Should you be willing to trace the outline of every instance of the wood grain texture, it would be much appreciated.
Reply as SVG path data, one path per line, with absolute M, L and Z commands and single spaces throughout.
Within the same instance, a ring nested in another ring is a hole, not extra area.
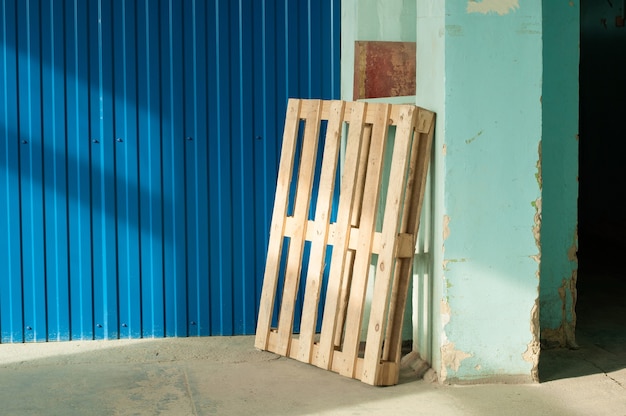
M 291 99 L 288 105 L 264 279 L 260 302 L 255 346 L 374 385 L 390 385 L 398 383 L 402 321 L 412 269 L 412 255 L 417 234 L 434 129 L 434 113 L 411 105 L 371 104 L 352 102 Z M 298 334 L 294 333 L 294 317 L 299 304 L 297 299 L 301 286 L 305 291 Z M 372 301 L 368 321 L 364 322 L 369 278 L 374 278 Z M 272 311 L 280 309 L 277 328 L 272 328 Z M 304 267 L 304 246 L 310 244 L 307 267 Z M 389 181 L 384 180 L 385 163 L 389 164 Z M 344 155 L 340 155 L 342 131 L 345 139 Z M 321 133 L 325 133 L 323 150 L 318 149 Z M 310 219 L 310 207 L 315 196 L 314 218 Z M 373 254 L 377 256 L 375 272 L 371 274 Z M 290 201 L 294 201 L 292 215 L 287 212 Z M 282 249 L 285 238 L 290 240 L 288 249 Z M 335 221 L 330 220 L 334 204 L 336 209 Z M 380 217 L 382 221 L 381 232 L 375 229 Z M 367 330 L 362 339 L 362 328 Z

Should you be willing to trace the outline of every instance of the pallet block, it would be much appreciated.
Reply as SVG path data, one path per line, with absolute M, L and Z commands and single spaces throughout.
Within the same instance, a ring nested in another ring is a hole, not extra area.
M 398 383 L 403 319 L 434 130 L 435 115 L 430 111 L 411 105 L 316 100 L 290 99 L 288 103 L 273 212 L 270 228 L 268 250 L 257 324 L 255 347 L 311 364 L 372 385 L 393 385 Z M 375 267 L 371 306 L 366 317 L 366 293 L 372 267 Z M 298 334 L 294 332 L 294 316 L 301 316 Z M 345 136 L 345 148 L 341 151 L 341 135 Z M 333 200 L 337 211 L 333 216 Z M 295 313 L 301 306 L 301 315 Z

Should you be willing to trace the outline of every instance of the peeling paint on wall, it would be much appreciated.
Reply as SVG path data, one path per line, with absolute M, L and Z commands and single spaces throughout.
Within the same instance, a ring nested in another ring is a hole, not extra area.
M 568 250 L 568 258 L 570 261 L 578 263 L 578 259 L 577 255 L 578 249 L 578 231 L 576 227 L 573 243 Z
M 575 337 L 575 330 L 577 318 L 576 314 L 577 290 L 576 286 L 577 282 L 577 268 L 572 273 L 569 284 L 570 284 L 570 293 L 572 301 L 571 310 L 572 319 L 568 326 L 568 330 L 566 334 L 568 338 L 568 345 L 572 347 L 578 347 Z
M 446 381 L 448 369 L 458 371 L 463 360 L 473 356 L 471 354 L 455 349 L 455 344 L 448 341 L 445 331 L 443 330 L 441 346 L 441 355 L 442 359 L 441 374 L 440 381 Z M 442 299 L 441 304 L 441 320 L 443 329 L 449 323 L 451 315 L 449 303 Z
M 540 140 L 538 147 L 538 158 L 536 166 L 537 170 L 536 177 L 539 187 L 540 191 L 542 188 L 542 180 L 543 182 L 542 173 L 542 143 Z
M 440 308 L 441 314 L 441 320 L 442 328 L 446 328 L 444 327 L 450 322 L 451 314 L 449 303 L 444 300 L 441 300 Z
M 531 376 L 534 381 L 539 381 L 538 369 L 540 350 L 540 332 L 539 309 L 539 298 L 538 296 L 531 311 L 531 323 L 530 328 L 532 335 L 532 340 L 528 345 L 526 351 L 522 354 L 522 358 L 526 361 L 532 363 L 533 366 L 531 372 Z
M 541 262 L 541 232 L 542 210 L 542 199 L 538 198 L 530 204 L 535 208 L 535 211 L 533 229 L 532 229 L 536 245 L 538 249 L 538 253 L 532 257 L 538 264 Z M 538 266 L 537 271 L 537 277 L 539 277 L 540 270 Z
M 442 226 L 443 230 L 443 240 L 444 244 L 442 244 L 442 268 L 445 272 L 447 269 L 448 260 L 445 259 L 445 242 L 449 236 L 450 232 L 449 227 L 450 218 L 448 215 L 444 215 L 443 218 L 443 222 Z M 444 278 L 445 280 L 445 276 L 441 276 Z
M 576 319 L 575 310 L 576 292 L 577 270 L 575 269 L 569 279 L 562 279 L 562 285 L 557 289 L 561 302 L 562 323 L 557 329 L 545 328 L 541 330 L 541 342 L 545 348 L 566 347 L 576 349 L 579 347 L 575 338 L 575 327 Z M 572 296 L 572 305 L 571 307 L 572 321 L 567 321 L 567 301 L 566 297 L 568 293 Z
M 441 377 L 442 381 L 446 381 L 447 375 L 448 368 L 449 368 L 455 371 L 458 371 L 463 360 L 472 356 L 472 355 L 462 351 L 456 350 L 454 343 L 450 342 L 446 342 L 441 348 L 442 358 L 442 372 Z
M 560 328 L 563 334 L 564 342 L 560 346 L 566 346 L 570 348 L 578 348 L 575 338 L 575 310 L 576 288 L 575 286 L 577 278 L 577 270 L 573 270 L 570 279 L 562 279 L 562 285 L 558 288 L 559 297 L 561 298 L 562 308 L 562 324 Z M 572 298 L 571 312 L 573 316 L 571 321 L 568 321 L 567 316 L 567 301 L 566 297 L 568 293 Z
M 539 265 L 541 261 L 541 234 L 542 212 L 542 198 L 538 198 L 530 204 L 535 208 L 534 222 L 533 229 L 533 234 L 535 239 L 535 243 L 538 249 L 538 253 L 533 258 Z M 535 175 L 540 192 L 542 189 L 542 142 L 539 140 L 538 149 L 538 159 L 536 165 L 537 171 Z M 540 267 L 538 267 L 536 273 L 538 279 L 540 276 Z
M 570 293 L 572 301 L 571 312 L 572 317 L 571 326 L 571 344 L 576 345 L 575 336 L 575 330 L 577 318 L 576 314 L 577 292 L 577 282 L 578 260 L 577 254 L 578 252 L 578 232 L 577 226 L 574 235 L 574 240 L 568 251 L 568 259 L 576 264 L 576 265 L 572 272 L 569 284 L 570 284 Z
M 573 349 L 578 349 L 579 347 L 575 340 L 575 329 L 571 323 L 567 322 L 563 322 L 558 328 L 550 329 L 552 328 L 545 328 L 541 329 L 541 343 L 542 347 L 547 349 L 567 347 Z
M 468 0 L 467 13 L 479 13 L 486 14 L 494 12 L 500 15 L 504 15 L 509 13 L 519 8 L 518 0 L 484 0 L 480 1 L 476 0 Z

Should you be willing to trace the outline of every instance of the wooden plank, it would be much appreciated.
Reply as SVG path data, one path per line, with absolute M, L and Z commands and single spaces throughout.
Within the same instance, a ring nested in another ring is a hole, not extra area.
M 372 124 L 370 123 L 365 125 L 363 135 L 363 149 L 359 157 L 357 176 L 357 181 L 355 185 L 356 195 L 354 202 L 354 208 L 352 212 L 351 223 L 353 229 L 359 227 L 361 212 L 367 166 L 372 134 Z M 344 277 L 340 291 L 339 311 L 337 317 L 337 323 L 334 340 L 335 347 L 341 345 L 348 304 L 349 290 L 351 283 L 353 266 L 354 266 L 355 251 L 358 244 L 358 237 L 351 246 L 346 259 L 344 267 Z M 375 112 L 367 111 L 366 116 L 371 115 Z
M 312 227 L 311 245 L 306 282 L 300 329 L 299 346 L 297 359 L 304 362 L 310 362 L 317 320 L 319 299 L 324 267 L 329 227 L 339 154 L 343 121 L 343 114 L 345 105 L 344 101 L 336 101 L 331 105 L 330 118 L 328 123 L 321 168 L 314 223 Z
M 420 111 L 420 115 L 418 119 L 418 131 L 423 132 L 419 129 L 427 129 L 430 125 L 429 118 L 435 114 L 427 110 L 422 110 L 426 112 Z M 387 121 L 388 125 L 396 125 L 399 118 L 402 105 L 392 105 L 391 111 L 389 115 L 389 119 Z M 364 102 L 347 102 L 346 105 L 344 115 L 344 121 L 348 123 L 352 122 L 352 107 L 356 105 L 360 105 Z M 363 122 L 370 127 L 378 120 L 375 112 L 367 111 Z M 322 109 L 322 119 L 328 119 L 330 106 L 326 102 Z
M 366 113 L 367 105 L 363 103 L 354 103 L 350 108 L 349 113 L 351 120 L 349 127 L 346 145 L 346 153 L 343 172 L 340 183 L 340 194 L 336 222 L 335 221 L 333 252 L 332 252 L 320 338 L 319 349 L 317 356 L 318 366 L 330 370 L 332 363 L 332 355 L 334 351 L 334 338 L 337 325 L 337 316 L 344 274 L 344 270 L 349 241 L 352 215 L 354 204 L 359 161 L 363 150 L 368 145 L 368 141 L 363 139 L 364 118 Z
M 290 242 L 286 261 L 283 293 L 278 322 L 278 343 L 275 352 L 282 355 L 288 355 L 293 326 L 296 298 L 300 280 L 302 259 L 311 195 L 316 162 L 319 135 L 321 111 L 321 100 L 307 100 L 302 103 L 301 116 L 305 122 L 301 151 L 297 185 L 293 211 L 293 217 L 296 224 L 296 230 Z
M 388 123 L 391 107 L 387 104 L 369 104 L 368 108 L 374 111 L 377 115 L 377 119 L 372 128 L 372 135 L 363 195 L 359 229 L 359 242 L 355 255 L 351 286 L 349 293 L 343 345 L 343 350 L 346 354 L 340 366 L 340 374 L 354 378 L 359 378 L 354 371 L 356 361 L 358 353 L 365 297 L 371 258 L 371 249 L 376 220 L 376 215 L 382 176 L 382 170 L 388 131 Z
M 276 295 L 285 224 L 285 218 L 287 211 L 289 199 L 289 191 L 294 163 L 294 158 L 298 133 L 300 111 L 302 100 L 290 99 L 287 106 L 286 116 L 275 198 L 270 230 L 266 263 L 257 322 L 255 341 L 255 348 L 266 349 Z
M 399 363 L 388 361 L 384 361 L 379 364 L 378 379 L 377 386 L 388 386 L 397 384 L 399 371 Z M 301 340 L 297 337 L 294 336 L 291 341 L 292 345 L 289 358 L 297 359 L 297 354 L 293 351 L 298 351 Z M 339 373 L 338 362 L 342 361 L 344 353 L 340 351 L 335 352 L 338 358 L 329 370 L 334 372 Z M 364 362 L 364 358 L 357 358 L 355 366 L 355 373 L 360 374 L 362 373 Z M 277 332 L 272 332 L 270 336 L 269 344 L 274 347 L 278 337 Z M 313 344 L 312 353 L 315 358 L 319 355 L 319 344 Z M 320 367 L 319 363 L 314 360 L 310 364 Z
M 415 234 L 403 233 L 402 232 L 398 234 L 397 239 L 396 258 L 407 258 L 412 260 L 415 253 L 416 236 Z M 380 253 L 380 250 L 376 251 Z
M 405 204 L 405 210 L 403 224 L 404 230 L 417 235 L 425 190 L 434 132 L 435 114 L 420 108 L 417 123 L 417 135 L 413 144 L 410 170 L 412 181 L 408 186 L 410 197 L 409 201 Z M 409 284 L 412 271 L 412 261 L 406 260 L 400 261 L 398 275 L 402 277 L 392 289 L 392 303 L 390 307 L 390 313 L 383 355 L 383 359 L 399 363 L 401 358 L 401 338 L 404 315 L 404 306 L 407 300 Z
M 415 251 L 415 235 L 406 233 L 399 233 L 397 237 L 397 244 L 396 257 L 403 258 L 412 258 Z M 285 221 L 284 237 L 292 237 L 297 231 L 298 226 L 292 217 L 287 217 Z M 348 250 L 356 250 L 358 242 L 359 228 L 351 227 L 349 233 Z M 305 240 L 312 241 L 316 238 L 315 225 L 315 221 L 308 221 L 307 223 Z M 327 245 L 335 245 L 336 231 L 336 223 L 331 223 L 328 230 L 327 241 Z M 377 255 L 380 251 L 381 233 L 375 231 L 372 244 L 372 253 Z
M 385 328 L 385 320 L 392 276 L 395 266 L 396 241 L 404 199 L 404 195 L 407 183 L 407 177 L 406 172 L 409 165 L 410 149 L 417 112 L 413 106 L 404 106 L 397 127 L 392 157 L 390 180 L 387 189 L 381 240 L 381 251 L 378 257 L 370 315 L 364 359 L 365 359 L 362 381 L 369 384 L 375 384 L 377 380 L 378 365 L 381 359 L 381 350 Z

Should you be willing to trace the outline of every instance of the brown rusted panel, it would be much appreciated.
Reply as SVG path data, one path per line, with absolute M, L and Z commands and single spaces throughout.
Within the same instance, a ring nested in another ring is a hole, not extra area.
M 359 99 L 415 95 L 416 89 L 416 42 L 359 41 L 355 41 L 354 93 L 354 101 Z

